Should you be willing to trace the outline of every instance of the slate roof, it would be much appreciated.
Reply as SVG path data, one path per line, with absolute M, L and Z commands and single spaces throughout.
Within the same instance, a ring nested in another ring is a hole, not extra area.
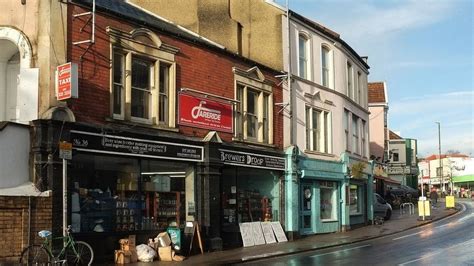
M 165 32 L 171 35 L 188 40 L 189 41 L 202 44 L 223 50 L 226 50 L 223 46 L 213 42 L 195 33 L 175 24 L 148 13 L 145 11 L 130 4 L 123 0 L 95 0 L 96 8 L 96 12 L 99 11 L 140 24 L 147 27 L 151 27 L 162 32 Z M 72 3 L 88 6 L 92 6 L 92 0 L 71 0 Z
M 385 83 L 383 82 L 369 82 L 368 85 L 368 103 L 386 103 L 387 101 L 385 93 Z
M 389 140 L 402 139 L 403 139 L 403 138 L 395 133 L 391 130 L 389 130 Z
M 339 34 L 314 21 L 303 16 L 291 10 L 290 11 L 290 18 L 293 17 L 303 22 L 317 30 L 334 39 L 338 41 L 356 57 L 360 62 L 363 65 L 368 69 L 366 70 L 370 69 L 370 67 L 364 60 L 361 56 L 359 56 L 357 52 L 343 40 L 341 39 Z

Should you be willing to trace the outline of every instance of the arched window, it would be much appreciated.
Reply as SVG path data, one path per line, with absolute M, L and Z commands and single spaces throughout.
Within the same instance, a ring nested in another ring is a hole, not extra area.
M 330 49 L 326 46 L 322 46 L 321 51 L 321 63 L 322 71 L 321 76 L 322 74 L 321 82 L 323 86 L 330 88 L 332 88 L 332 57 Z
M 30 68 L 31 62 L 31 47 L 25 35 L 21 32 L 15 29 L 7 27 L 0 27 L 0 56 L 0 121 L 13 121 L 19 123 L 27 124 L 32 120 L 37 119 L 38 115 L 38 69 L 34 69 Z
M 303 34 L 299 34 L 298 43 L 299 50 L 298 51 L 299 56 L 298 57 L 299 62 L 298 63 L 299 69 L 298 76 L 302 78 L 309 79 L 309 42 L 308 38 L 304 35 Z

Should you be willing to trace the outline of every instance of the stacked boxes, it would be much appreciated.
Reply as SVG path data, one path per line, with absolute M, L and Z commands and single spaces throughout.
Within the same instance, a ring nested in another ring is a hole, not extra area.
M 138 261 L 138 257 L 136 249 L 136 239 L 135 235 L 131 235 L 126 239 L 120 239 L 119 242 L 121 248 L 120 249 L 115 251 L 115 262 L 116 264 L 120 264 L 133 263 Z

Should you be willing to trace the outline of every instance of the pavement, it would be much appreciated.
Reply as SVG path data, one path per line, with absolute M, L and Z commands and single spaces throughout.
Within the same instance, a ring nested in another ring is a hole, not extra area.
M 381 225 L 370 225 L 351 230 L 345 232 L 341 232 L 308 236 L 294 241 L 271 244 L 212 252 L 191 256 L 180 262 L 173 262 L 155 261 L 151 263 L 138 262 L 129 265 L 137 265 L 141 266 L 146 265 L 226 265 L 259 260 L 267 258 L 287 255 L 299 253 L 331 247 L 350 244 L 397 233 L 413 228 L 427 224 L 454 214 L 460 210 L 460 205 L 456 203 L 456 209 L 446 209 L 444 199 L 439 199 L 437 208 L 431 208 L 431 218 L 424 221 L 419 219 L 416 207 L 414 214 L 410 214 L 407 210 L 402 213 L 399 209 L 393 211 L 391 219 L 385 222 Z

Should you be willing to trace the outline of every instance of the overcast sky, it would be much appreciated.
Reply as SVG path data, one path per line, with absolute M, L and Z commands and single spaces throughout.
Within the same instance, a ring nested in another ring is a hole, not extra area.
M 441 148 L 443 153 L 449 150 L 456 150 L 474 157 L 474 133 L 473 38 L 474 33 L 473 26 L 474 1 L 467 0 L 301 0 L 289 0 L 290 9 L 304 16 L 322 24 L 339 33 L 344 40 L 362 56 L 368 56 L 370 68 L 369 81 L 383 81 L 387 83 L 389 102 L 389 128 L 405 138 L 413 138 L 418 140 L 419 157 L 438 153 L 438 129 L 435 121 L 441 122 Z M 278 4 L 285 5 L 285 1 L 278 0 Z

